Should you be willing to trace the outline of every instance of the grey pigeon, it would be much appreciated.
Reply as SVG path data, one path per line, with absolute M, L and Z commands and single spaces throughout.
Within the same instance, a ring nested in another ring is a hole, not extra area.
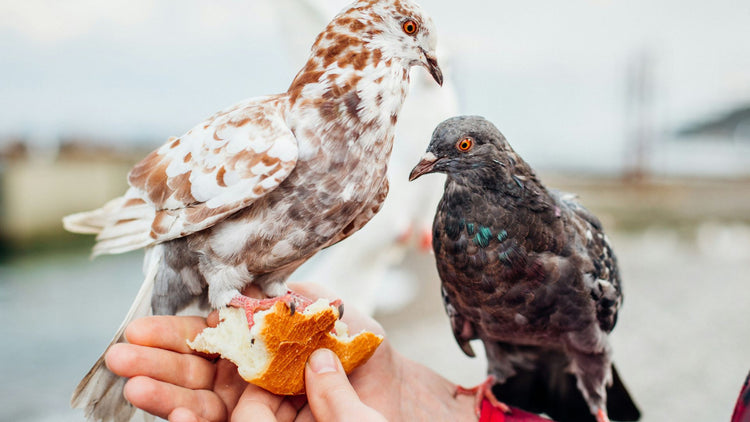
M 412 0 L 358 0 L 338 14 L 318 36 L 311 49 L 309 59 L 284 93 L 248 99 L 213 115 L 179 138 L 173 138 L 139 162 L 129 174 L 130 189 L 99 209 L 65 217 L 64 224 L 69 231 L 98 234 L 94 254 L 117 253 L 146 248 L 145 281 L 113 342 L 123 341 L 122 332 L 130 319 L 149 314 L 175 314 L 198 302 L 204 310 L 231 305 L 245 308 L 249 318 L 258 307 L 267 307 L 272 300 L 283 300 L 293 306 L 304 299 L 287 291 L 286 278 L 315 253 L 350 236 L 368 222 L 379 209 L 388 191 L 387 167 L 399 113 L 408 92 L 410 67 L 425 66 L 438 84 L 444 79 L 436 60 L 436 30 L 430 17 Z M 101 357 L 75 390 L 72 405 L 84 408 L 88 419 L 128 421 L 134 410 L 122 397 L 123 381 L 107 370 Z M 240 294 L 250 283 L 260 288 L 270 300 L 254 300 Z
M 456 340 L 467 355 L 474 356 L 469 340 L 480 339 L 484 344 L 488 361 L 488 380 L 479 387 L 479 394 L 495 395 L 506 404 L 548 415 L 561 422 L 577 421 L 639 420 L 640 413 L 613 367 L 608 335 L 614 328 L 622 301 L 621 283 L 616 259 L 599 220 L 569 196 L 545 188 L 529 165 L 517 155 L 496 127 L 481 116 L 460 116 L 443 121 L 435 130 L 426 153 L 410 175 L 410 181 L 426 173 L 445 173 L 448 179 L 433 223 L 433 243 L 445 306 Z

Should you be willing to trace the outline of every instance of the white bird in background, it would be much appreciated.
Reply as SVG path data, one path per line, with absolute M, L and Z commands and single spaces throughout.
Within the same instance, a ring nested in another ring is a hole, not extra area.
M 450 61 L 440 49 L 437 56 L 444 76 L 443 87 L 437 86 L 428 74 L 419 70 L 411 72 L 410 92 L 401 111 L 388 171 L 390 190 L 381 210 L 365 227 L 348 239 L 346 244 L 333 246 L 316 255 L 299 269 L 296 277 L 328 286 L 348 304 L 371 315 L 378 309 L 382 311 L 394 311 L 408 304 L 417 294 L 418 283 L 415 263 L 407 259 L 410 252 L 431 253 L 431 228 L 434 215 L 444 184 L 443 178 L 426 179 L 427 185 L 416 188 L 408 183 L 408 175 L 415 159 L 421 156 L 434 127 L 440 122 L 459 113 L 458 96 L 450 75 Z M 305 56 L 299 52 L 309 48 L 302 41 L 314 36 L 347 0 L 279 0 L 272 3 L 284 35 L 291 57 Z

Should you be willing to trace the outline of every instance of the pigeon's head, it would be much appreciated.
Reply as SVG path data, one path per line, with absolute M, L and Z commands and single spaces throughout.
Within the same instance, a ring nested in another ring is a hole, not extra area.
M 349 27 L 354 30 L 363 25 L 362 29 L 357 31 L 371 51 L 380 51 L 383 61 L 394 59 L 403 63 L 406 67 L 417 66 L 425 67 L 438 84 L 442 85 L 443 75 L 436 58 L 437 32 L 432 20 L 419 5 L 409 0 L 359 0 L 352 5 L 339 16 L 353 19 Z
M 410 181 L 415 179 L 424 174 L 437 172 L 455 176 L 457 175 L 512 166 L 519 159 L 513 152 L 505 138 L 493 124 L 481 116 L 459 116 L 447 119 L 438 125 L 434 131 L 429 145 L 425 154 L 412 171 L 409 177 Z

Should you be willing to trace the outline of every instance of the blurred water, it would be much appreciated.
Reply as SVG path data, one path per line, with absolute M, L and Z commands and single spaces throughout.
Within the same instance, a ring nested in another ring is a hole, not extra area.
M 659 227 L 636 233 L 610 233 L 624 274 L 626 301 L 612 339 L 618 369 L 644 413 L 643 422 L 700 420 L 728 421 L 741 384 L 750 366 L 750 339 L 747 322 L 750 299 L 750 226 L 706 221 L 687 235 Z M 85 251 L 23 258 L 0 267 L 0 338 L 4 339 L 0 352 L 0 421 L 81 421 L 81 412 L 67 407 L 72 389 L 106 345 L 134 297 L 141 280 L 141 252 L 88 261 Z M 422 273 L 418 300 L 397 313 L 378 315 L 397 351 L 428 366 L 452 380 L 469 386 L 483 380 L 484 360 L 464 357 L 453 339 L 441 305 L 432 256 L 423 255 L 410 260 Z
M 139 287 L 141 279 L 141 252 L 89 261 L 86 251 L 74 252 L 25 258 L 0 267 L 0 335 L 4 345 L 0 349 L 0 421 L 82 421 L 82 412 L 70 410 L 68 402 L 75 386 L 106 346 L 128 308 Z

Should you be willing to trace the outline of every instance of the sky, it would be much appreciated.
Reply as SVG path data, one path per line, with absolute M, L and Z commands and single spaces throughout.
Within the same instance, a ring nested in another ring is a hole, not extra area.
M 649 63 L 650 102 L 644 107 L 658 137 L 667 136 L 686 124 L 750 103 L 750 4 L 745 0 L 658 0 L 587 0 L 465 1 L 421 0 L 437 25 L 442 58 L 456 87 L 461 113 L 484 115 L 495 123 L 522 155 L 545 166 L 603 168 L 622 165 L 632 116 L 628 111 L 628 68 L 641 60 Z M 137 141 L 156 145 L 171 135 L 180 135 L 217 110 L 245 98 L 284 91 L 305 58 L 304 45 L 310 45 L 322 25 L 305 18 L 310 3 L 324 3 L 320 10 L 331 15 L 347 2 L 335 0 L 156 0 L 60 1 L 49 0 L 0 0 L 0 139 L 21 134 L 44 146 L 60 136 L 83 136 L 126 145 Z

